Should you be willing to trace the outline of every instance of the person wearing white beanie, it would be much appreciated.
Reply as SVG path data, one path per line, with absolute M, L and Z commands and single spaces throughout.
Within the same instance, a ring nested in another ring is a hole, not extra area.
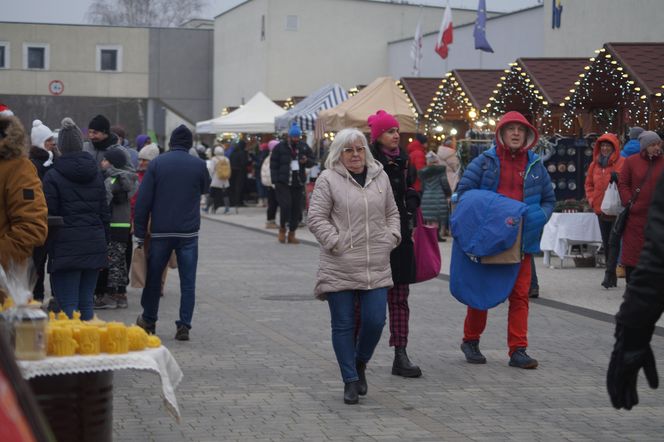
M 54 133 L 45 125 L 39 120 L 37 119 L 32 122 L 32 128 L 30 136 L 32 145 L 29 156 L 30 158 L 37 168 L 41 180 L 49 167 L 53 164 L 53 151 L 56 145 Z

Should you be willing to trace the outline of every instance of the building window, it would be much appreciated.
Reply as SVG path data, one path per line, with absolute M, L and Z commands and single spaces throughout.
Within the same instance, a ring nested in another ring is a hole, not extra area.
M 23 48 L 24 69 L 49 70 L 49 44 L 33 43 L 24 43 Z
M 122 72 L 122 46 L 116 45 L 97 45 L 96 67 L 97 71 L 110 72 Z
M 5 69 L 9 68 L 10 57 L 9 52 L 9 42 L 0 41 L 0 69 Z
M 299 28 L 299 16 L 295 15 L 287 15 L 286 18 L 286 30 L 289 31 L 297 31 Z

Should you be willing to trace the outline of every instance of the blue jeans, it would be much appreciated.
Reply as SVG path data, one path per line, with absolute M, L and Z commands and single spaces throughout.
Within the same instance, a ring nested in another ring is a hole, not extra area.
M 81 320 L 89 320 L 93 318 L 93 298 L 99 270 L 95 269 L 86 269 L 82 270 L 58 271 L 51 274 L 50 278 L 54 295 L 58 302 L 60 308 L 71 318 L 74 311 L 77 310 L 81 312 Z
M 195 285 L 198 254 L 198 238 L 174 238 L 151 238 L 148 249 L 146 283 L 142 293 L 141 302 L 143 309 L 143 318 L 149 322 L 157 322 L 161 290 L 161 279 L 173 250 L 176 250 L 181 296 L 180 301 L 179 320 L 175 323 L 191 329 L 191 324 L 195 302 Z
M 356 361 L 367 362 L 369 361 L 380 339 L 386 319 L 387 287 L 378 289 L 368 290 L 345 291 L 328 293 L 327 298 L 331 315 L 332 343 L 344 383 L 355 381 L 359 379 L 356 368 Z M 355 295 L 359 297 L 361 316 L 361 324 L 356 343 L 355 334 Z

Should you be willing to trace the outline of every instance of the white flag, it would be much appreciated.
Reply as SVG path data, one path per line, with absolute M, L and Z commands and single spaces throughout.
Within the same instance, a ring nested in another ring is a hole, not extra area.
M 422 47 L 423 37 L 421 27 L 422 16 L 420 15 L 415 32 L 414 38 L 411 49 L 411 57 L 413 61 L 412 70 L 412 76 L 419 76 L 420 74 L 421 61 L 423 56 Z

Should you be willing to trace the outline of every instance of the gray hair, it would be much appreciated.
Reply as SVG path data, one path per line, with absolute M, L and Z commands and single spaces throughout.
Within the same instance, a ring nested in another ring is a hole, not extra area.
M 361 141 L 362 145 L 365 149 L 365 161 L 367 165 L 372 164 L 375 160 L 369 148 L 366 137 L 361 131 L 355 128 L 346 128 L 338 132 L 330 146 L 327 158 L 324 165 L 326 169 L 333 169 L 336 164 L 340 161 L 340 157 L 343 149 L 349 146 L 356 141 Z

